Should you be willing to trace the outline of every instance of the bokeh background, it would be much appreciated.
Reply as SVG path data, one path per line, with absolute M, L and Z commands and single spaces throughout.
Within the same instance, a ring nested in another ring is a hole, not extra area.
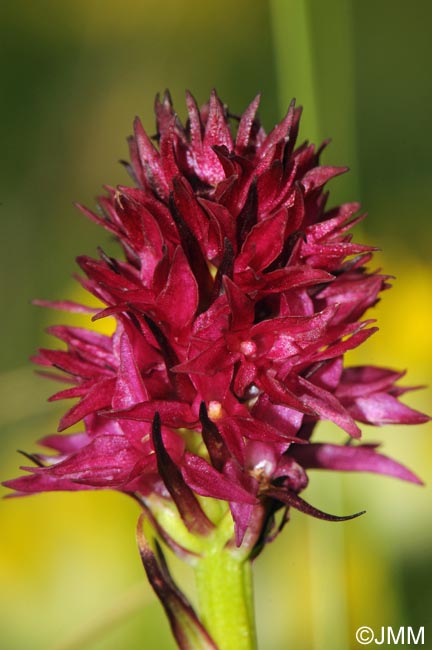
M 260 116 L 268 129 L 281 117 L 293 95 L 304 108 L 302 136 L 316 142 L 333 137 L 324 159 L 327 164 L 348 164 L 352 171 L 331 184 L 333 201 L 360 199 L 370 214 L 356 238 L 382 247 L 376 263 L 398 279 L 375 310 L 382 330 L 351 356 L 353 363 L 371 363 L 409 369 L 408 385 L 431 384 L 431 244 L 432 166 L 430 113 L 432 86 L 430 81 L 432 8 L 428 0 L 380 2 L 369 0 L 217 0 L 122 0 L 3 0 L 0 10 L 1 249 L 1 479 L 15 477 L 19 460 L 15 449 L 35 450 L 35 440 L 55 430 L 60 408 L 45 401 L 55 387 L 34 375 L 28 359 L 38 346 L 48 343 L 43 328 L 63 317 L 30 305 L 32 297 L 53 299 L 78 297 L 72 276 L 76 254 L 94 254 L 97 244 L 112 248 L 107 236 L 72 208 L 73 199 L 92 206 L 102 184 L 126 183 L 126 174 L 117 161 L 128 156 L 125 138 L 137 113 L 151 132 L 153 126 L 152 107 L 154 94 L 169 86 L 181 116 L 185 87 L 204 103 L 213 85 L 234 113 L 242 111 L 258 90 L 263 93 Z M 429 485 L 423 489 L 372 475 L 325 476 L 315 472 L 307 496 L 314 504 L 333 513 L 368 509 L 367 516 L 345 524 L 322 523 L 295 512 L 283 535 L 255 563 L 257 619 L 262 650 L 345 650 L 358 647 L 354 634 L 358 626 L 427 626 L 432 606 L 431 427 L 414 428 L 390 426 L 378 431 L 365 428 L 365 440 L 382 440 L 384 451 L 415 469 Z M 1 533 L 0 647 L 5 650 L 165 650 L 174 649 L 161 608 L 147 587 L 134 542 L 137 508 L 120 495 L 107 493 L 45 495 L 0 503 Z M 431 412 L 430 389 L 408 395 L 407 403 Z M 432 647 L 432 628 L 426 629 L 426 647 Z M 330 428 L 323 435 L 337 436 Z

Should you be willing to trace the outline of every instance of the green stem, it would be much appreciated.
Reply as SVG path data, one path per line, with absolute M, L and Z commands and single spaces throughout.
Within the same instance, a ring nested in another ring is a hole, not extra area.
M 256 650 L 256 639 L 254 615 L 251 566 L 251 562 L 245 558 L 240 558 L 228 550 L 219 548 L 202 557 L 195 568 L 195 573 L 198 596 L 200 619 L 220 650 Z

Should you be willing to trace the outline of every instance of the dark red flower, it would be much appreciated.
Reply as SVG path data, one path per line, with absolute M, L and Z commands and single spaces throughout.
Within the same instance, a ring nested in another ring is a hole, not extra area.
M 106 305 L 93 319 L 114 316 L 118 325 L 112 337 L 76 327 L 54 326 L 49 332 L 65 343 L 66 349 L 40 350 L 36 363 L 60 371 L 70 386 L 51 399 L 78 398 L 60 422 L 60 431 L 82 420 L 84 432 L 67 436 L 51 435 L 40 442 L 56 454 L 29 456 L 37 467 L 25 467 L 29 474 L 5 483 L 20 495 L 50 490 L 114 489 L 133 495 L 151 514 L 153 497 L 174 503 L 189 531 L 205 537 L 216 525 L 200 497 L 211 497 L 229 503 L 235 527 L 235 543 L 256 553 L 270 537 L 275 511 L 293 507 L 314 516 L 332 520 L 349 518 L 324 514 L 298 496 L 308 483 L 307 470 L 314 468 L 376 472 L 419 483 L 419 479 L 400 464 L 378 453 L 375 445 L 316 444 L 310 439 L 319 420 L 330 420 L 355 440 L 361 435 L 358 423 L 424 423 L 428 417 L 398 402 L 404 390 L 394 384 L 403 374 L 373 366 L 344 368 L 344 355 L 377 331 L 363 316 L 388 286 L 388 277 L 365 269 L 374 249 L 352 242 L 349 230 L 360 220 L 358 203 L 327 209 L 326 182 L 347 170 L 318 164 L 321 151 L 306 143 L 295 146 L 301 110 L 292 103 L 284 120 L 267 135 L 256 116 L 259 98 L 254 100 L 239 119 L 232 117 L 213 91 L 209 102 L 200 109 L 191 95 L 187 95 L 188 120 L 183 127 L 167 94 L 156 100 L 157 145 L 148 137 L 137 118 L 129 143 L 131 162 L 127 166 L 135 186 L 111 188 L 99 199 L 100 215 L 80 206 L 86 215 L 115 235 L 124 250 L 124 260 L 113 259 L 100 250 L 100 258 L 79 257 L 83 287 Z M 51 305 L 64 310 L 92 311 L 65 301 Z M 177 541 L 160 529 L 163 539 L 175 547 Z

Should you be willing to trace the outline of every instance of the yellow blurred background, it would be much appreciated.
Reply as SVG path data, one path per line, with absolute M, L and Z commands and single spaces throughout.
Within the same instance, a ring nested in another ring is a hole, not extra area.
M 152 106 L 155 93 L 169 86 L 181 117 L 185 87 L 204 102 L 213 86 L 237 114 L 259 90 L 263 93 L 260 115 L 265 126 L 270 129 L 294 95 L 304 107 L 302 136 L 313 141 L 333 137 L 324 159 L 327 164 L 350 165 L 352 172 L 332 183 L 332 201 L 360 199 L 370 215 L 356 237 L 384 249 L 375 263 L 397 279 L 374 311 L 382 330 L 351 356 L 351 362 L 408 368 L 407 385 L 431 384 L 432 347 L 430 341 L 432 269 L 431 244 L 432 165 L 429 109 L 432 92 L 429 74 L 432 46 L 429 34 L 432 9 L 427 0 L 418 0 L 415 12 L 402 0 L 385 3 L 349 0 L 242 0 L 205 3 L 199 0 L 62 0 L 4 0 L 0 8 L 1 130 L 2 291 L 1 416 L 1 480 L 18 475 L 16 449 L 35 450 L 35 440 L 55 430 L 62 406 L 45 403 L 55 387 L 34 375 L 27 358 L 47 340 L 42 328 L 63 317 L 31 306 L 31 298 L 74 298 L 75 255 L 95 253 L 96 245 L 115 251 L 108 237 L 71 207 L 74 199 L 92 207 L 103 183 L 114 184 L 128 182 L 118 160 L 127 157 L 125 138 L 137 113 L 151 133 L 153 127 Z M 431 426 L 365 428 L 366 441 L 383 441 L 384 452 L 404 462 L 428 483 L 425 489 L 370 475 L 313 475 L 307 497 L 317 506 L 336 514 L 367 509 L 365 517 L 343 524 L 315 521 L 295 512 L 285 531 L 256 562 L 255 575 L 258 630 L 261 650 L 347 650 L 358 648 L 354 631 L 362 624 L 379 630 L 381 626 L 427 625 L 432 605 Z M 175 648 L 161 609 L 146 582 L 135 545 L 136 505 L 116 493 L 50 494 L 1 502 L 0 571 L 0 648 L 7 650 L 167 650 Z M 431 412 L 430 389 L 408 395 L 407 403 Z M 321 435 L 336 438 L 338 433 L 328 425 Z M 432 629 L 425 633 L 432 648 Z

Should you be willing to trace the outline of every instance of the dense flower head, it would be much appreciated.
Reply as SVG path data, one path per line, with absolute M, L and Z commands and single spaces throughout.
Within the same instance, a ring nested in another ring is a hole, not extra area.
M 113 259 L 100 250 L 99 259 L 78 257 L 82 286 L 105 305 L 101 311 L 69 302 L 49 303 L 56 308 L 93 314 L 93 319 L 114 316 L 117 326 L 112 336 L 72 326 L 52 326 L 49 332 L 66 344 L 66 349 L 42 349 L 34 360 L 40 365 L 60 371 L 69 386 L 50 399 L 78 398 L 60 421 L 59 432 L 83 420 L 83 432 L 51 435 L 40 442 L 56 453 L 30 455 L 37 466 L 6 484 L 21 494 L 45 491 L 112 488 L 132 495 L 146 507 L 154 496 L 174 503 L 189 531 L 206 535 L 215 524 L 201 497 L 212 497 L 228 504 L 235 524 L 235 543 L 257 549 L 271 536 L 275 512 L 292 507 L 323 519 L 341 519 L 318 510 L 298 496 L 307 485 L 309 468 L 370 471 L 420 483 L 406 467 L 378 453 L 375 445 L 356 443 L 361 434 L 359 424 L 420 423 L 429 418 L 398 401 L 405 390 L 396 384 L 404 373 L 373 366 L 345 367 L 343 357 L 377 330 L 363 314 L 378 301 L 380 292 L 388 287 L 388 276 L 366 270 L 374 248 L 353 242 L 349 230 L 362 219 L 357 202 L 327 209 L 326 183 L 346 168 L 319 165 L 320 150 L 307 142 L 296 145 L 301 110 L 292 103 L 284 119 L 267 135 L 257 118 L 258 96 L 240 117 L 232 116 L 214 91 L 201 109 L 189 93 L 186 98 L 188 117 L 184 127 L 175 112 L 168 92 L 156 102 L 157 135 L 150 139 L 137 118 L 129 141 L 131 162 L 127 166 L 135 186 L 108 187 L 96 213 L 79 206 L 84 213 L 115 236 L 124 250 L 124 259 Z M 341 445 L 312 442 L 315 428 L 320 420 L 332 421 L 341 431 Z M 355 441 L 349 446 L 343 432 Z

